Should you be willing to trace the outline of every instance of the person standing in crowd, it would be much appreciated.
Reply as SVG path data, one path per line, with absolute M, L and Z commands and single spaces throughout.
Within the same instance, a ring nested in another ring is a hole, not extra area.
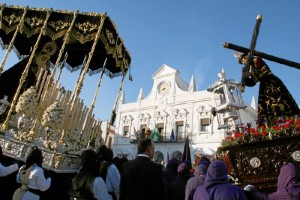
M 166 168 L 163 172 L 163 176 L 164 186 L 166 194 L 166 199 L 168 199 L 168 190 L 169 184 L 177 178 L 177 170 L 180 163 L 180 161 L 175 158 L 172 158 L 167 164 Z
M 101 152 L 99 148 L 99 150 L 97 154 L 102 161 L 99 172 L 100 175 L 105 182 L 109 195 L 111 195 L 113 200 L 115 200 L 119 199 L 120 176 L 120 175 L 119 171 L 115 164 L 113 164 L 113 151 L 109 148 L 105 147 L 107 148 L 101 148 Z
M 219 160 L 215 160 L 209 165 L 204 182 L 202 185 L 198 186 L 195 192 L 193 199 L 196 200 L 204 199 L 207 200 L 247 200 L 247 198 L 245 192 L 240 188 L 230 183 L 228 179 L 228 172 L 227 167 L 223 161 Z
M 110 200 L 112 199 L 108 193 L 106 187 L 105 183 L 101 177 L 99 175 L 99 159 L 96 152 L 90 149 L 86 150 L 84 150 L 81 154 L 81 167 L 75 177 L 73 178 L 71 187 L 69 191 L 69 194 L 72 200 L 79 199 L 87 199 L 106 200 Z
M 49 177 L 46 179 L 44 175 L 44 170 L 42 169 L 43 157 L 42 152 L 37 146 L 33 146 L 30 151 L 26 159 L 25 164 L 20 168 L 16 178 L 17 182 L 22 184 L 15 192 L 13 196 L 13 200 L 39 200 L 42 193 L 43 192 L 49 189 L 51 185 L 51 178 Z
M 258 190 L 253 186 L 251 185 L 246 186 L 244 189 L 248 192 L 251 199 L 273 200 L 285 199 L 292 200 L 296 200 L 300 199 L 300 179 L 299 172 L 295 164 L 293 163 L 286 163 L 288 164 L 282 166 L 278 178 L 277 185 L 277 189 L 275 192 L 271 193 L 265 193 Z
M 190 168 L 188 164 L 184 162 L 182 162 L 178 167 L 177 174 L 178 172 L 178 174 L 175 180 L 170 183 L 168 189 L 168 200 L 184 200 L 185 194 L 185 190 L 187 182 L 191 176 L 190 173 Z
M 121 175 L 120 196 L 120 200 L 165 200 L 165 194 L 163 186 L 162 171 L 162 167 L 158 164 L 152 161 L 154 154 L 154 150 L 155 148 L 152 140 L 147 138 L 139 141 L 138 148 L 138 156 L 133 160 L 127 162 L 123 165 Z
M 185 194 L 185 200 L 192 200 L 193 198 L 193 196 L 197 187 L 198 186 L 203 184 L 205 179 L 205 177 L 209 164 L 210 163 L 206 164 L 200 162 L 195 168 L 194 177 L 191 177 L 188 181 L 186 185 Z
M 121 157 L 123 158 L 114 157 L 119 159 L 112 160 L 114 161 L 113 162 L 116 166 L 118 168 L 120 175 L 121 173 L 121 171 L 123 164 L 127 162 L 129 160 L 125 157 Z
M 15 172 L 19 169 L 18 164 L 15 164 L 17 163 L 7 166 L 3 166 L 2 164 L 2 160 L 4 155 L 3 154 L 2 148 L 0 145 L 0 177 L 2 177 L 6 176 Z
M 19 168 L 20 165 L 15 163 L 16 164 L 12 164 L 12 162 L 4 155 L 3 154 L 1 146 L 0 147 L 0 199 L 7 200 L 11 200 L 11 198 L 15 190 L 18 186 L 18 185 L 15 180 L 15 177 Z

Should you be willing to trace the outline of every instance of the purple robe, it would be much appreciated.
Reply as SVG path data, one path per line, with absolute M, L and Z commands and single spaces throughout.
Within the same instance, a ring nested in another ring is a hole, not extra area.
M 209 165 L 205 179 L 203 185 L 198 186 L 195 192 L 193 200 L 199 200 L 203 199 L 208 200 L 218 200 L 216 199 L 225 200 L 247 200 L 247 198 L 245 192 L 240 188 L 228 182 L 228 173 L 227 168 L 224 162 L 220 160 L 215 160 Z
M 277 189 L 275 192 L 267 194 L 263 192 L 261 192 L 256 189 L 250 191 L 254 196 L 254 197 L 258 199 L 277 200 L 296 200 L 300 199 L 300 184 L 299 175 L 297 171 L 297 167 L 292 163 L 288 163 L 288 164 L 282 166 L 280 172 L 279 177 L 278 175 Z

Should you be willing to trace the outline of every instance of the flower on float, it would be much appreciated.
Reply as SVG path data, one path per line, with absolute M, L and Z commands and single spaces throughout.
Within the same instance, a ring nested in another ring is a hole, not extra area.
M 291 117 L 285 117 L 281 116 L 268 121 L 263 121 L 262 125 L 258 125 L 257 129 L 251 127 L 252 123 L 247 123 L 245 127 L 238 127 L 237 131 L 236 131 L 232 133 L 232 137 L 227 137 L 223 140 L 222 145 L 223 146 L 227 146 L 236 144 L 240 144 L 253 142 L 265 140 L 270 140 L 282 137 L 286 137 L 300 135 L 300 120 L 296 114 L 295 116 Z M 251 137 L 250 141 L 248 136 L 250 133 L 252 137 Z
M 234 137 L 236 138 L 240 137 L 239 132 L 235 132 Z

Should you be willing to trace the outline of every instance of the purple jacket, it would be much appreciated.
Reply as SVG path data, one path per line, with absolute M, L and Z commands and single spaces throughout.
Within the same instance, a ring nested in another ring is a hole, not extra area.
M 203 185 L 198 186 L 194 195 L 194 200 L 203 200 L 201 199 L 208 200 L 247 200 L 247 198 L 243 190 L 240 188 L 228 182 L 228 176 L 227 178 L 228 173 L 227 168 L 224 162 L 220 160 L 215 160 L 209 165 L 207 173 Z

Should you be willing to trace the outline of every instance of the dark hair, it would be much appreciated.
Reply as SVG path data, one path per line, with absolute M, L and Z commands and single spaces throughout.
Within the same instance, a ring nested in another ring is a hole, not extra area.
M 138 154 L 142 154 L 146 152 L 147 148 L 153 145 L 152 140 L 148 138 L 140 140 L 139 144 L 138 145 Z
M 34 164 L 39 165 L 37 166 L 42 167 L 43 159 L 42 151 L 36 146 L 32 146 L 27 156 L 25 163 L 25 168 L 23 169 L 27 169 Z
M 99 159 L 96 152 L 90 149 L 86 150 L 84 150 L 81 154 L 81 166 L 82 166 L 81 170 L 84 171 L 89 171 L 95 173 L 97 173 L 99 168 Z
M 105 145 L 103 145 L 99 147 L 97 151 L 97 154 L 100 160 L 101 161 L 105 161 L 112 162 L 113 157 L 113 153 L 112 149 L 109 148 Z
M 202 164 L 206 166 L 208 169 L 208 167 L 210 164 L 211 163 L 209 158 L 205 156 L 204 156 L 200 159 L 200 163 L 199 161 L 198 165 Z
M 242 60 L 245 58 L 246 59 L 248 59 L 248 54 L 246 53 L 243 54 L 238 57 L 238 60 L 239 64 L 242 64 Z

